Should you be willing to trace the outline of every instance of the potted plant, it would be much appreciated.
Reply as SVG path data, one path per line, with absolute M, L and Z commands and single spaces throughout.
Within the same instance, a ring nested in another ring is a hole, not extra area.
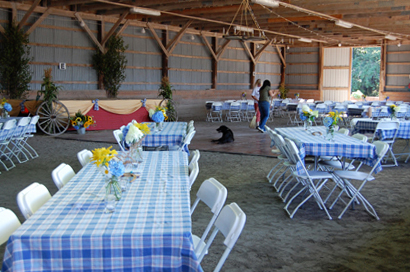
M 287 98 L 287 94 L 289 91 L 289 89 L 285 87 L 285 83 L 281 83 L 279 89 L 280 94 L 280 98 L 283 99 Z
M 165 76 L 165 77 L 162 78 L 160 88 L 159 86 L 158 92 L 158 96 L 162 96 L 163 100 L 161 101 L 160 106 L 161 106 L 163 101 L 167 100 L 166 107 L 166 116 L 168 116 L 167 122 L 168 121 L 177 121 L 177 112 L 172 99 L 174 90 L 172 86 L 169 81 L 169 78 Z
M 85 134 L 85 130 L 92 125 L 96 124 L 92 116 L 87 115 L 83 115 L 80 110 L 74 115 L 74 116 L 70 118 L 71 124 L 77 131 L 78 134 Z
M 49 106 L 50 106 L 52 101 L 57 99 L 58 94 L 62 87 L 60 86 L 55 85 L 55 84 L 52 80 L 51 71 L 52 73 L 52 68 L 47 68 L 49 69 L 44 69 L 44 73 L 43 82 L 41 85 L 41 90 L 38 91 L 37 94 L 36 100 L 38 101 L 43 94 L 43 100 L 47 102 L 48 102 Z

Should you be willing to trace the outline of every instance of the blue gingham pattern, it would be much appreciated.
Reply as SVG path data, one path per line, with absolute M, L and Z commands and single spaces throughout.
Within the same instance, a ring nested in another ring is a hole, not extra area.
M 321 132 L 323 136 L 314 136 L 309 132 L 306 131 L 302 128 L 297 127 L 275 128 L 275 131 L 284 137 L 286 137 L 294 141 L 299 148 L 300 153 L 299 155 L 303 161 L 307 155 L 318 156 L 340 156 L 353 159 L 358 159 L 373 167 L 377 160 L 376 149 L 374 145 L 369 143 L 364 143 L 355 138 L 344 135 L 340 133 L 335 133 L 334 141 L 329 141 L 325 140 L 326 129 L 322 126 L 317 126 L 312 130 Z M 298 164 L 297 169 L 298 174 L 303 174 L 303 168 Z M 381 164 L 379 163 L 375 170 L 376 173 L 382 170 Z
M 15 136 L 20 136 L 24 128 L 25 127 L 17 127 L 18 120 L 17 121 L 16 126 L 13 130 L 12 135 Z M 26 133 L 36 133 L 36 125 L 32 124 L 29 124 Z M 0 141 L 5 140 L 8 134 L 9 133 L 4 130 L 0 129 Z M 9 120 L 11 119 L 20 119 L 17 117 L 11 117 L 4 119 L 0 119 L 0 123 L 4 123 Z
M 88 164 L 45 204 L 10 237 L 6 249 L 2 272 L 21 271 L 202 271 L 194 252 L 191 230 L 190 203 L 188 168 L 188 158 L 186 152 L 144 152 L 144 160 L 133 172 L 140 172 L 141 176 L 132 183 L 129 189 L 118 202 L 113 213 L 104 213 L 105 182 L 103 177 L 93 164 Z
M 187 122 L 163 122 L 163 129 L 160 131 L 154 132 L 155 123 L 148 123 L 149 128 L 150 126 L 151 133 L 146 136 L 143 140 L 142 145 L 145 146 L 150 146 L 150 147 L 170 145 L 173 146 L 177 145 L 181 146 L 184 139 L 187 133 Z
M 381 120 L 359 120 L 354 127 L 352 134 L 359 133 L 374 133 L 375 129 L 376 129 L 377 125 Z M 397 134 L 396 138 L 406 139 L 410 139 L 410 121 L 399 121 L 400 123 L 399 130 Z M 386 130 L 381 132 L 381 131 L 377 134 L 380 139 L 382 140 L 392 138 L 395 132 L 395 130 Z

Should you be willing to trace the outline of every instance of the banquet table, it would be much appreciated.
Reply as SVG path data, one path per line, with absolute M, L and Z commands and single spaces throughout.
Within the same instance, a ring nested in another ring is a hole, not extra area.
M 378 123 L 384 120 L 377 120 L 365 119 L 361 120 L 359 119 L 354 126 L 353 131 L 352 129 L 352 134 L 359 133 L 365 134 L 366 133 L 374 133 Z M 410 139 L 410 121 L 401 121 L 400 119 L 399 124 L 400 122 L 399 130 L 396 137 L 398 138 L 405 139 Z M 394 131 L 388 130 L 390 131 L 385 131 L 380 134 L 381 139 L 390 138 L 393 136 Z M 389 119 L 386 121 L 390 121 L 390 117 Z
M 0 118 L 0 123 L 4 123 L 9 120 L 16 119 L 17 121 L 16 126 L 19 120 L 24 117 L 9 117 L 7 118 Z M 29 126 L 27 129 L 26 133 L 36 133 L 36 125 L 34 124 L 29 124 Z M 16 127 L 13 132 L 13 136 L 19 136 L 21 133 L 23 128 L 21 127 Z M 0 128 L 0 140 L 4 140 L 7 135 L 7 133 Z
M 2 270 L 3 272 L 16 271 L 202 271 L 194 251 L 191 230 L 190 203 L 188 168 L 188 158 L 186 152 L 144 152 L 144 161 L 136 168 L 125 168 L 135 173 L 140 173 L 140 177 L 136 179 L 118 202 L 113 213 L 104 213 L 105 180 L 94 164 L 87 164 L 76 175 L 15 232 L 10 237 L 6 248 Z
M 142 145 L 150 147 L 167 146 L 181 146 L 184 139 L 187 133 L 187 122 L 163 122 L 163 129 L 160 131 L 155 131 L 154 126 L 155 128 L 155 123 L 148 123 L 149 128 L 150 126 L 151 133 L 146 136 L 143 140 Z
M 325 140 L 324 136 L 326 132 L 325 126 L 316 126 L 311 129 L 312 132 L 307 131 L 300 127 L 291 127 L 275 128 L 275 131 L 283 137 L 287 137 L 295 142 L 299 148 L 299 155 L 303 161 L 307 155 L 318 157 L 323 156 L 340 156 L 345 158 L 358 159 L 362 161 L 366 164 L 372 166 L 377 162 L 376 147 L 372 144 L 363 142 L 359 140 L 340 133 L 335 133 L 334 141 Z M 380 162 L 375 169 L 376 173 L 382 170 Z M 314 131 L 322 134 L 315 137 L 312 133 Z M 302 171 L 301 166 L 297 167 L 298 172 Z

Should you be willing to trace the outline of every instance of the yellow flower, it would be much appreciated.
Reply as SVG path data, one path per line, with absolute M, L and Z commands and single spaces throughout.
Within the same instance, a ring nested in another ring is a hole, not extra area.
M 150 133 L 150 129 L 147 124 L 138 123 L 134 123 L 135 126 L 145 135 L 149 134 Z
M 79 122 L 82 122 L 82 119 L 79 117 L 78 117 L 74 120 L 78 123 Z
M 117 151 L 115 150 L 111 150 L 112 146 L 111 146 L 107 148 L 99 148 L 92 150 L 93 156 L 92 154 L 91 160 L 97 167 L 104 166 L 108 166 L 108 162 L 117 154 Z

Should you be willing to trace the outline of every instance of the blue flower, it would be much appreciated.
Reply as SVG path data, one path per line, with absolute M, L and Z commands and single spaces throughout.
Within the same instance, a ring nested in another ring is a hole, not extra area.
M 388 107 L 388 113 L 391 114 L 393 113 L 393 111 L 391 107 Z
M 388 95 L 386 98 L 386 102 L 389 98 L 389 97 Z
M 121 161 L 111 160 L 109 162 L 109 172 L 114 176 L 119 177 L 123 175 L 125 171 L 125 168 L 122 162 Z
M 3 107 L 7 112 L 10 112 L 12 110 L 12 106 L 8 103 L 5 103 Z
M 325 119 L 324 117 L 323 123 L 326 127 L 330 127 L 333 123 L 333 118 L 331 117 L 326 117 Z
M 154 113 L 151 118 L 153 121 L 159 123 L 159 122 L 163 122 L 164 120 L 165 119 L 163 114 L 162 111 L 158 111 Z
M 300 119 L 303 121 L 307 120 L 307 116 L 304 115 L 304 113 L 300 113 Z

